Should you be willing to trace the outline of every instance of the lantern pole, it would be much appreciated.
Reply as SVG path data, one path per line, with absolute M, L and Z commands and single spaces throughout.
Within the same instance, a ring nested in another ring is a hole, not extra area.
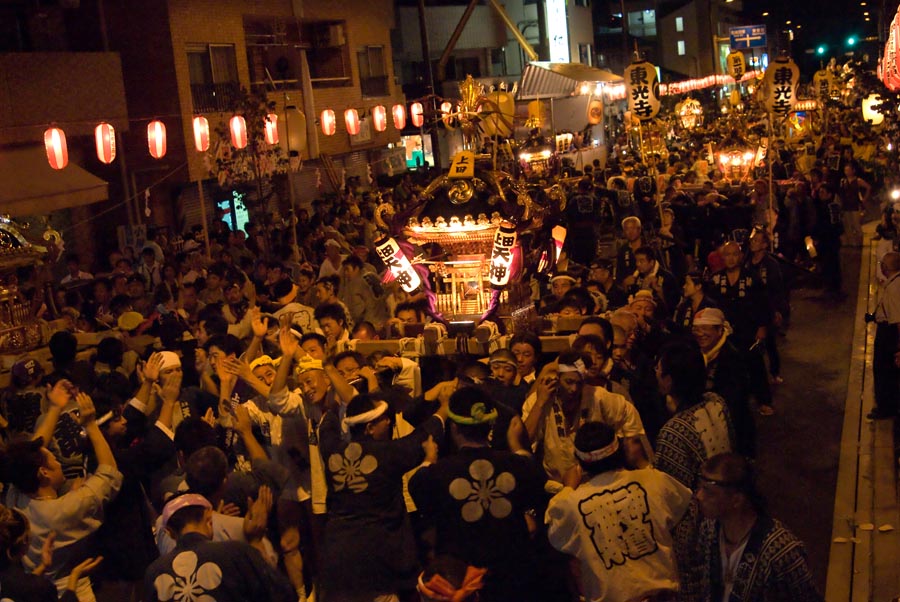
M 774 128 L 774 118 L 772 113 L 769 113 L 769 136 L 770 140 L 767 152 L 768 188 L 768 212 L 766 221 L 769 238 L 770 251 L 774 252 L 774 236 L 772 236 L 775 224 L 769 224 L 768 221 L 772 218 L 774 201 L 774 186 L 772 160 L 772 153 L 775 147 Z
M 291 217 L 290 224 L 294 261 L 299 261 L 299 253 L 297 235 L 297 227 L 299 224 L 296 213 L 296 206 L 295 193 L 292 180 L 291 149 L 288 112 L 289 113 L 287 102 L 288 100 L 287 92 L 283 91 L 284 120 L 286 141 L 287 157 L 288 162 L 287 167 L 287 180 L 291 210 Z
M 118 159 L 122 190 L 126 200 L 126 211 L 128 215 L 129 226 L 135 226 L 137 222 L 133 210 L 133 203 L 129 200 L 130 194 L 129 195 L 128 172 L 126 162 L 126 156 L 124 145 L 122 144 L 123 140 L 118 128 L 115 131 L 115 142 L 118 150 L 120 148 Z
M 208 261 L 211 261 L 211 256 L 210 241 L 208 229 L 208 222 L 205 198 L 203 188 L 203 181 L 198 179 L 197 183 L 198 193 L 200 204 L 204 238 L 205 242 L 205 253 Z

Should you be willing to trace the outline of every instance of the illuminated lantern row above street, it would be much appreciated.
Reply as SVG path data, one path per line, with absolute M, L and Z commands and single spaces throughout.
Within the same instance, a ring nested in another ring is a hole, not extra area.
M 51 127 L 45 133 L 45 144 L 49 163 L 53 169 L 63 169 L 68 163 L 68 154 L 65 134 L 61 128 Z M 105 164 L 111 163 L 116 157 L 115 127 L 105 122 L 95 127 L 95 142 L 98 159 Z M 167 138 L 166 125 L 156 118 L 147 125 L 148 150 L 151 156 L 157 159 L 163 158 L 167 151 Z M 194 146 L 197 152 L 208 152 L 210 145 L 210 129 L 208 119 L 202 116 L 195 116 L 192 120 Z M 233 115 L 229 121 L 230 140 L 233 147 L 239 150 L 247 147 L 249 141 L 246 119 L 240 115 Z M 267 144 L 274 145 L 279 144 L 278 117 L 274 112 L 266 116 L 264 124 L 264 137 Z M 336 115 L 332 109 L 324 109 L 319 116 L 322 133 L 328 137 L 336 133 Z M 344 111 L 345 126 L 349 135 L 358 135 L 361 128 L 361 118 L 357 109 L 351 108 Z M 375 131 L 384 132 L 387 128 L 387 110 L 382 104 L 370 109 Z M 398 131 L 406 127 L 406 107 L 402 103 L 392 106 L 393 125 Z M 421 103 L 413 103 L 411 110 L 414 125 L 421 128 L 423 121 L 423 111 Z

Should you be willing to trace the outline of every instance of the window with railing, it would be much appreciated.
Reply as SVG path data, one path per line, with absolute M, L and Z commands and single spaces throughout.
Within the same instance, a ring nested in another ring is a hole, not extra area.
M 384 55 L 384 46 L 367 46 L 357 52 L 361 91 L 363 97 L 381 97 L 390 95 Z
M 212 44 L 203 45 L 197 44 L 188 47 L 188 56 L 190 83 L 194 112 L 222 112 L 230 110 L 239 88 L 234 45 Z
M 346 21 L 317 21 L 304 23 L 302 27 L 303 33 L 303 39 L 312 42 L 307 54 L 311 82 L 314 87 L 332 87 L 352 85 L 352 75 L 350 65 L 350 57 L 346 34 Z

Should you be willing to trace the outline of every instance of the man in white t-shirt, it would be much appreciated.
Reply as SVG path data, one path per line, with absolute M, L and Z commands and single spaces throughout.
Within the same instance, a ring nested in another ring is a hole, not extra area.
M 679 584 L 671 531 L 685 513 L 691 501 L 692 491 L 672 477 L 651 467 L 635 470 L 627 470 L 627 451 L 611 426 L 597 422 L 586 422 L 575 437 L 574 452 L 579 462 L 565 475 L 565 486 L 549 503 L 545 518 L 550 543 L 558 550 L 576 558 L 580 565 L 579 576 L 585 600 L 611 602 L 651 599 L 672 600 Z
M 551 366 L 540 375 L 534 392 L 526 398 L 522 411 L 523 418 L 530 441 L 543 446 L 543 464 L 549 478 L 561 483 L 565 474 L 577 463 L 574 452 L 574 439 L 577 431 L 584 422 L 598 421 L 613 427 L 621 438 L 639 438 L 646 455 L 649 459 L 649 444 L 644 445 L 645 433 L 640 416 L 635 407 L 621 395 L 610 392 L 601 387 L 586 386 L 583 381 L 590 364 L 590 357 L 576 352 L 565 352 L 559 356 L 556 369 Z

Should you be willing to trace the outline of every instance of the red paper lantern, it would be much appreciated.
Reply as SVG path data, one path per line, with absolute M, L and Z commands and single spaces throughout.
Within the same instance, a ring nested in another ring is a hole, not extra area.
M 193 118 L 193 131 L 195 147 L 198 152 L 206 152 L 209 148 L 209 124 L 207 119 L 202 116 L 197 116 Z
M 326 109 L 321 112 L 320 120 L 322 132 L 327 136 L 335 135 L 336 130 L 336 120 L 334 111 L 330 109 Z
M 265 123 L 265 140 L 270 145 L 274 145 L 278 144 L 279 140 L 277 125 L 277 114 L 271 113 L 267 115 Z
M 415 102 L 411 104 L 410 109 L 411 118 L 412 122 L 415 127 L 422 127 L 424 123 L 424 115 L 423 117 L 424 110 L 422 104 L 419 102 Z
M 237 149 L 242 149 L 246 147 L 248 142 L 247 137 L 247 131 L 246 122 L 243 116 L 235 115 L 229 120 L 229 126 L 232 145 Z
M 166 143 L 166 127 L 160 120 L 153 120 L 148 125 L 147 129 L 149 153 L 153 158 L 160 159 L 165 156 L 167 150 Z
M 376 131 L 381 132 L 385 131 L 387 127 L 386 114 L 386 109 L 383 105 L 378 105 L 372 108 L 372 113 L 373 125 Z
M 452 125 L 452 120 L 451 113 L 453 109 L 453 105 L 449 101 L 445 101 L 441 103 L 440 108 L 442 115 L 442 120 L 448 127 Z
M 359 134 L 360 128 L 360 124 L 359 115 L 356 109 L 351 108 L 346 110 L 344 113 L 345 125 L 347 130 L 350 135 L 355 135 Z
M 397 130 L 403 130 L 406 124 L 406 107 L 402 104 L 396 104 L 392 107 L 392 111 L 394 126 Z
M 46 129 L 44 137 L 46 152 L 50 166 L 54 169 L 60 170 L 66 167 L 68 163 L 68 155 L 66 139 L 64 132 L 61 129 L 54 127 Z
M 96 150 L 98 158 L 102 163 L 109 164 L 116 158 L 116 146 L 115 131 L 114 127 L 110 124 L 103 122 L 95 127 L 95 138 Z

